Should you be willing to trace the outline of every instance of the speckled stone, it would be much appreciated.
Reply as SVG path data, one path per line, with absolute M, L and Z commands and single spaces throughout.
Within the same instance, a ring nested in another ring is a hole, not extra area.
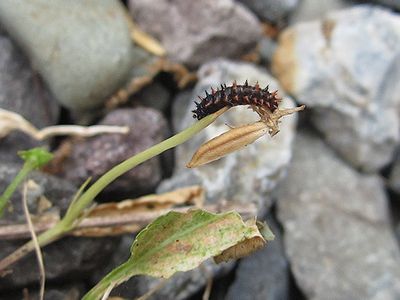
M 150 108 L 139 107 L 132 109 L 128 108 L 113 110 L 99 123 L 105 125 L 111 125 L 128 126 L 131 131 L 127 134 L 105 134 L 85 139 L 74 141 L 70 155 L 63 163 L 63 176 L 78 185 L 82 184 L 87 178 L 92 177 L 92 180 L 96 180 L 103 174 L 117 164 L 130 157 L 162 141 L 168 134 L 168 127 L 165 119 L 160 112 Z M 161 159 L 159 156 L 151 159 L 136 167 L 120 177 L 107 187 L 106 191 L 115 193 L 118 195 L 130 196 L 148 192 L 155 188 L 162 176 L 161 165 Z

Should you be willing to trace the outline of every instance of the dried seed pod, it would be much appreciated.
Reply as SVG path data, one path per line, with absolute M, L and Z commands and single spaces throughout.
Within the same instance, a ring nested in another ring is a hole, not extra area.
M 305 105 L 301 105 L 303 106 L 292 108 L 286 108 L 282 109 L 278 108 L 272 113 L 267 109 L 262 108 L 264 107 L 258 107 L 252 106 L 251 108 L 256 112 L 257 112 L 261 119 L 261 121 L 265 123 L 268 127 L 269 128 L 268 133 L 272 136 L 276 135 L 279 131 L 279 127 L 280 119 L 285 116 L 288 115 L 301 111 L 305 109 Z
M 187 165 L 188 168 L 194 168 L 219 159 L 224 156 L 230 153 L 238 150 L 252 143 L 268 132 L 268 125 L 263 122 L 257 122 L 255 123 L 234 128 L 210 140 L 202 145 L 193 156 L 191 160 Z

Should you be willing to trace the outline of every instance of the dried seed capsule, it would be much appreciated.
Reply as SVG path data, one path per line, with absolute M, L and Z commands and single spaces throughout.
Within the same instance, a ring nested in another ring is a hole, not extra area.
M 257 122 L 255 123 L 234 128 L 212 139 L 200 146 L 200 147 L 193 156 L 191 160 L 187 165 L 188 168 L 194 168 L 219 159 L 224 156 L 230 153 L 238 150 L 252 143 L 268 132 L 268 126 L 263 122 Z

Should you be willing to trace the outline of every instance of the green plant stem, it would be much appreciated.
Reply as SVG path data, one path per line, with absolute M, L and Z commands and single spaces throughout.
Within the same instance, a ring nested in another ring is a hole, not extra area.
M 120 163 L 107 172 L 102 176 L 77 200 L 75 204 L 67 213 L 63 220 L 66 225 L 71 224 L 76 220 L 84 209 L 90 205 L 90 204 L 99 193 L 112 182 L 120 176 L 140 164 L 165 151 L 185 142 L 214 121 L 218 115 L 213 114 L 197 122 L 193 125 L 179 133 L 148 149 Z
M 136 166 L 155 156 L 184 142 L 191 138 L 196 134 L 209 125 L 221 114 L 226 110 L 220 110 L 220 111 L 206 117 L 186 129 L 162 142 L 140 153 L 133 156 L 114 167 L 102 176 L 85 192 L 75 201 L 72 202 L 64 218 L 52 228 L 38 236 L 38 241 L 40 246 L 46 245 L 56 240 L 75 227 L 79 222 L 82 213 L 93 201 L 96 196 L 106 187 L 117 178 L 131 169 Z M 0 261 L 0 272 L 23 257 L 30 252 L 34 250 L 34 244 L 30 241 Z
M 89 292 L 85 294 L 82 300 L 97 300 L 101 298 L 110 286 L 116 286 L 124 282 L 133 276 L 140 273 L 133 268 L 132 267 L 133 262 L 130 257 L 130 259 L 116 268 L 108 274 L 93 288 Z
M 20 184 L 27 176 L 33 169 L 32 165 L 28 162 L 26 162 L 13 180 L 9 185 L 1 196 L 0 199 L 0 218 L 1 218 L 4 212 L 4 210 L 9 200 L 15 191 L 16 189 Z

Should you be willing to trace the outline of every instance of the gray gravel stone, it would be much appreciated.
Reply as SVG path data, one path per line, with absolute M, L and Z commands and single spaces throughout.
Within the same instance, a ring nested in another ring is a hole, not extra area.
M 45 126 L 52 125 L 57 121 L 59 110 L 57 103 L 52 98 L 41 80 L 40 76 L 32 69 L 28 60 L 20 51 L 10 39 L 7 35 L 0 35 L 0 107 L 4 109 L 11 110 L 20 114 L 36 126 L 40 128 Z
M 389 186 L 394 192 L 399 193 L 400 193 L 400 157 L 398 154 L 391 171 L 388 182 Z
M 279 24 L 283 23 L 288 15 L 295 10 L 299 3 L 299 0 L 238 0 L 242 3 L 252 11 L 259 17 L 264 20 L 270 22 L 274 24 Z
M 146 107 L 150 107 L 160 111 L 166 112 L 166 111 L 170 104 L 170 97 L 171 99 L 170 91 L 158 81 L 156 81 L 145 87 L 135 95 L 135 99 L 139 100 L 140 104 Z
M 65 283 L 58 285 L 54 285 L 47 282 L 44 296 L 44 300 L 80 300 L 84 293 L 84 283 Z M 39 299 L 39 291 L 33 287 L 25 288 L 25 293 L 23 288 L 19 290 L 14 292 L 8 293 L 5 295 L 0 295 L 0 300 L 19 300 L 24 299 L 24 295 L 28 294 L 29 298 L 33 300 Z
M 135 54 L 135 49 L 131 40 L 128 24 L 123 6 L 117 1 L 97 0 L 68 2 L 60 0 L 51 1 L 41 0 L 30 2 L 24 2 L 9 0 L 0 1 L 0 22 L 24 50 L 59 102 L 73 110 L 79 110 L 90 109 L 98 106 L 118 88 L 126 80 L 132 65 L 132 58 Z
M 155 1 L 137 0 L 130 0 L 129 4 L 130 10 L 134 18 L 142 28 L 160 40 L 172 59 L 193 66 L 197 66 L 212 58 L 220 56 L 225 57 L 238 57 L 254 47 L 261 34 L 257 18 L 243 6 L 232 0 L 210 0 L 196 1 L 176 0 L 172 1 L 166 0 Z
M 131 131 L 127 134 L 105 134 L 74 142 L 69 157 L 63 162 L 63 176 L 78 185 L 82 184 L 87 178 L 92 177 L 92 180 L 96 180 L 107 171 L 117 164 L 130 157 L 162 141 L 168 134 L 168 129 L 166 121 L 160 112 L 150 108 L 145 108 L 140 107 L 132 109 L 118 109 L 110 112 L 99 124 L 108 125 L 128 126 Z M 120 177 L 107 187 L 106 191 L 130 196 L 148 192 L 155 188 L 162 176 L 161 169 L 160 157 L 155 157 L 136 167 Z
M 396 10 L 400 10 L 400 0 L 370 0 L 369 2 L 375 3 L 378 4 L 392 8 Z
M 43 248 L 42 253 L 44 260 L 47 281 L 64 281 L 70 278 L 74 278 L 74 280 L 85 280 L 93 272 L 104 265 L 112 253 L 117 238 L 82 238 L 66 237 Z M 32 253 L 28 256 L 10 267 L 14 271 L 1 279 L 0 284 L 0 290 L 6 290 L 20 288 L 35 283 L 39 283 L 39 272 L 37 260 L 35 255 Z M 5 257 L 24 243 L 21 241 L 6 241 L 2 240 L 0 243 L 0 257 Z
M 265 36 L 260 39 L 259 44 L 259 51 L 260 55 L 261 63 L 266 64 L 269 68 L 277 47 L 277 43 L 274 39 Z
M 229 289 L 225 300 L 277 300 L 288 299 L 289 295 L 289 267 L 288 262 L 285 256 L 282 242 L 282 238 L 278 228 L 271 218 L 267 218 L 267 222 L 271 229 L 275 235 L 275 239 L 267 244 L 264 248 L 249 256 L 240 260 L 239 265 L 236 271 L 235 280 Z
M 400 251 L 389 222 L 388 204 L 382 182 L 378 176 L 360 174 L 341 161 L 322 141 L 308 133 L 301 133 L 296 139 L 292 164 L 288 172 L 288 176 L 279 189 L 278 198 L 278 217 L 283 225 L 285 249 L 298 285 L 309 299 L 400 299 Z
M 395 148 L 399 141 L 399 117 L 398 110 L 400 102 L 400 61 L 400 17 L 386 10 L 370 6 L 358 6 L 350 9 L 330 14 L 321 21 L 302 23 L 290 28 L 281 35 L 280 42 L 274 58 L 273 69 L 284 88 L 300 102 L 306 104 L 313 112 L 313 123 L 325 136 L 329 144 L 354 166 L 366 171 L 377 171 L 390 162 Z
M 221 265 L 216 265 L 213 260 L 208 260 L 203 263 L 202 267 L 186 272 L 176 273 L 163 288 L 157 291 L 150 299 L 153 300 L 184 300 L 188 299 L 203 288 L 206 284 L 209 277 L 210 276 L 216 277 L 225 275 L 227 272 L 231 271 L 234 266 L 234 262 L 225 263 Z M 125 288 L 122 285 L 120 290 L 124 292 L 116 294 L 129 298 L 140 296 L 159 285 L 161 280 L 145 276 L 140 276 L 127 282 Z
M 396 237 L 399 244 L 400 244 L 400 223 L 398 223 L 395 229 Z
M 352 5 L 350 0 L 301 0 L 298 6 L 290 16 L 289 23 L 294 25 L 294 24 L 302 22 L 321 19 L 328 13 L 350 7 Z
M 270 192 L 284 175 L 291 156 L 291 145 L 295 132 L 296 116 L 292 115 L 283 119 L 281 125 L 281 132 L 274 137 L 264 136 L 244 149 L 231 154 L 219 160 L 198 168 L 190 169 L 186 168 L 185 164 L 190 161 L 193 154 L 202 143 L 229 129 L 226 125 L 235 126 L 258 121 L 258 116 L 246 107 L 234 107 L 226 112 L 212 124 L 187 142 L 175 148 L 175 155 L 176 165 L 173 177 L 162 182 L 159 191 L 165 191 L 188 185 L 199 184 L 206 189 L 208 201 L 215 202 L 225 199 L 236 202 L 247 203 L 257 203 L 260 215 L 272 203 L 268 197 Z M 199 80 L 190 98 L 180 97 L 180 101 L 175 101 L 173 117 L 176 131 L 182 130 L 195 122 L 190 111 L 194 109 L 194 102 L 199 94 L 204 96 L 204 90 L 217 87 L 223 83 L 230 85 L 234 79 L 241 85 L 247 79 L 251 85 L 258 81 L 263 86 L 270 85 L 271 90 L 280 89 L 274 78 L 262 69 L 258 69 L 254 65 L 224 60 L 215 60 L 202 66 L 198 73 Z M 281 107 L 292 107 L 293 103 L 290 98 L 279 92 L 284 99 Z
M 0 34 L 0 108 L 12 111 L 21 115 L 37 127 L 40 128 L 50 125 L 54 125 L 57 121 L 59 110 L 58 104 L 52 98 L 43 83 L 40 77 L 31 68 L 29 62 L 9 38 L 6 34 Z M 40 143 L 34 140 L 25 134 L 19 132 L 15 132 L 0 140 L 0 162 L 17 162 L 21 161 L 17 155 L 17 151 L 32 148 L 39 145 L 46 145 L 46 142 Z
M 36 214 L 38 210 L 38 202 L 34 200 L 41 196 L 43 196 L 51 202 L 53 206 L 48 211 L 55 211 L 63 214 L 66 210 L 76 190 L 76 189 L 70 182 L 36 171 L 30 174 L 28 178 L 33 180 L 38 186 L 37 190 L 35 192 L 37 196 L 32 202 L 28 201 L 28 206 L 29 210 L 32 214 Z M 25 223 L 26 221 L 22 205 L 22 190 L 20 186 L 15 192 L 9 201 L 11 205 L 10 209 L 6 209 L 4 214 L 0 220 L 0 225 L 12 223 Z M 0 193 L 2 193 L 15 177 L 21 168 L 23 163 L 17 164 L 4 162 L 0 164 Z

